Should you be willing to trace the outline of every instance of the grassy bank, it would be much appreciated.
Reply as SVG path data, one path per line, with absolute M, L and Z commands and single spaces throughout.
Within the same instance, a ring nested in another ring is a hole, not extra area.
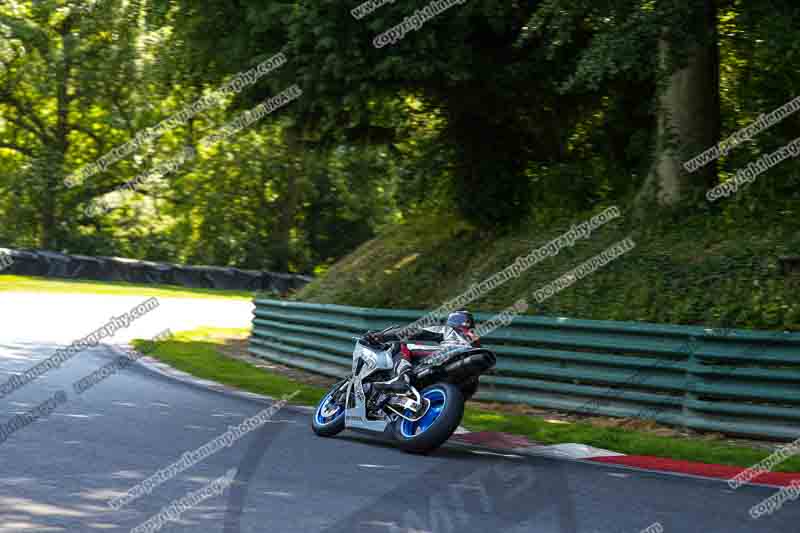
M 729 445 L 704 439 L 662 437 L 621 428 L 603 428 L 584 423 L 569 423 L 550 421 L 533 416 L 502 413 L 486 410 L 476 404 L 467 408 L 463 423 L 468 429 L 476 431 L 500 431 L 522 435 L 544 444 L 576 442 L 629 454 L 646 455 L 746 467 L 768 457 L 767 451 Z M 173 339 L 158 343 L 148 350 L 150 355 L 178 369 L 202 378 L 212 380 L 247 391 L 278 397 L 300 390 L 293 402 L 305 405 L 315 405 L 324 394 L 325 389 L 300 383 L 283 376 L 268 373 L 245 362 L 233 359 L 222 354 L 226 341 L 233 338 L 247 338 L 248 330 L 225 330 L 205 328 L 176 334 Z M 777 466 L 776 471 L 800 472 L 800 457 L 794 457 Z M 147 341 L 136 341 L 136 345 L 140 347 Z
M 123 282 L 105 282 L 85 280 L 65 280 L 28 276 L 6 275 L 0 274 L 0 292 L 14 291 L 21 292 L 74 293 L 154 297 L 196 298 L 218 298 L 240 300 L 252 300 L 253 293 L 246 291 L 235 291 L 199 288 L 189 288 L 166 285 L 138 284 Z
M 537 315 L 747 328 L 800 330 L 800 275 L 785 276 L 780 269 L 779 256 L 800 254 L 800 219 L 795 212 L 779 211 L 728 218 L 724 215 L 695 212 L 668 219 L 634 224 L 622 207 L 623 217 L 601 227 L 589 237 L 543 261 L 469 305 L 470 309 L 489 311 L 501 310 L 523 296 L 532 304 L 529 313 Z M 334 265 L 326 276 L 315 280 L 296 295 L 298 300 L 372 307 L 430 309 L 438 306 L 513 263 L 517 259 L 591 217 L 596 212 L 565 216 L 548 213 L 507 234 L 482 233 L 463 221 L 443 215 L 422 217 L 393 227 Z M 633 250 L 539 305 L 532 298 L 533 292 L 629 235 L 637 245 Z

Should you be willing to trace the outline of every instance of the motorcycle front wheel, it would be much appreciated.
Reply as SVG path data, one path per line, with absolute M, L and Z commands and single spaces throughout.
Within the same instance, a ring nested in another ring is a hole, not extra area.
M 345 429 L 345 406 L 343 401 L 337 401 L 336 394 L 345 381 L 340 381 L 334 385 L 328 393 L 321 399 L 313 416 L 312 423 L 312 428 L 315 434 L 324 437 L 332 437 L 339 433 Z
M 464 410 L 464 398 L 458 387 L 448 383 L 438 383 L 425 388 L 421 392 L 421 396 L 430 402 L 430 406 L 424 416 L 418 422 L 413 422 L 400 418 L 394 424 L 393 434 L 400 448 L 407 452 L 423 454 L 434 450 L 442 445 L 453 433 L 458 427 L 462 419 Z M 407 409 L 404 414 L 413 419 L 413 413 Z

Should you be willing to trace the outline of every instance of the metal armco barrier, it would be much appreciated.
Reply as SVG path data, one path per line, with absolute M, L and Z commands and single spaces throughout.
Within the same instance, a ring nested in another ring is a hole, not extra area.
M 482 376 L 478 399 L 523 403 L 543 408 L 588 414 L 649 419 L 674 426 L 739 435 L 791 440 L 800 437 L 800 333 L 727 330 L 630 322 L 599 321 L 525 316 L 483 338 L 483 345 L 496 352 L 499 360 L 493 373 Z M 256 356 L 322 374 L 341 377 L 351 369 L 352 337 L 368 330 L 378 330 L 394 324 L 406 325 L 426 314 L 422 311 L 375 309 L 260 299 L 256 299 L 250 350 Z M 488 313 L 475 313 L 479 322 L 494 316 Z

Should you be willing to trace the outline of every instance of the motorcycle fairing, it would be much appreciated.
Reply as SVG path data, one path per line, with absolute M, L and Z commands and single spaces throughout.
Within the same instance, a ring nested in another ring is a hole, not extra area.
M 389 370 L 393 368 L 393 361 L 390 348 L 384 351 L 376 351 L 357 341 L 353 357 L 353 377 L 348 385 L 345 398 L 347 398 L 345 414 L 345 427 L 349 429 L 359 429 L 376 432 L 383 432 L 389 423 L 389 419 L 381 420 L 368 420 L 366 416 L 366 400 L 363 388 L 363 380 L 377 370 Z M 354 399 L 353 407 L 350 407 L 351 392 Z

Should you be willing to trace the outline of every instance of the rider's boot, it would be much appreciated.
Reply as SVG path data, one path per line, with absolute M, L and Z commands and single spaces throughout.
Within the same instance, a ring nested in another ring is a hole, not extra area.
M 411 387 L 411 372 L 413 367 L 409 361 L 401 357 L 400 360 L 395 364 L 394 371 L 395 376 L 391 379 L 385 382 L 378 382 L 374 383 L 375 388 L 381 390 L 387 390 L 395 392 L 401 392 L 410 391 Z

